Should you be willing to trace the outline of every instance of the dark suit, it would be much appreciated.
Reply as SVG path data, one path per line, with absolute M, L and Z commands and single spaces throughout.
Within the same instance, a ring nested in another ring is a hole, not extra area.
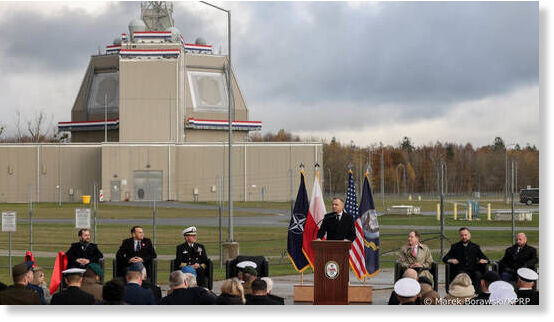
M 122 244 L 116 254 L 117 264 L 117 276 L 125 276 L 126 272 L 126 269 L 130 266 L 129 259 L 136 256 L 143 259 L 143 264 L 146 268 L 148 277 L 152 277 L 152 259 L 158 257 L 149 238 L 145 238 L 141 241 L 141 245 L 139 250 L 135 252 L 135 244 L 133 238 L 122 240 Z
M 356 237 L 353 217 L 345 211 L 343 211 L 340 223 L 335 212 L 330 213 L 326 214 L 323 220 L 320 228 L 317 234 L 317 238 L 323 238 L 327 234 L 326 240 L 342 240 L 347 239 L 353 242 Z
M 463 272 L 468 274 L 472 280 L 472 283 L 477 293 L 480 289 L 480 280 L 482 275 L 486 270 L 486 264 L 480 264 L 478 260 L 484 259 L 488 261 L 489 260 L 480 249 L 480 246 L 470 241 L 468 243 L 465 247 L 461 241 L 452 245 L 449 251 L 442 259 L 445 264 L 451 259 L 456 259 L 460 262 L 457 264 L 451 264 L 450 281 L 452 281 L 456 275 Z
M 19 284 L 16 284 L 8 287 L 0 293 L 0 305 L 40 305 L 41 303 L 39 294 L 23 285 Z
M 516 292 L 518 299 L 524 299 L 524 300 L 520 300 L 517 304 L 520 305 L 539 305 L 539 292 L 535 290 L 519 290 Z M 528 300 L 527 302 L 525 299 L 529 299 Z
M 535 248 L 526 244 L 517 252 L 518 248 L 517 244 L 506 249 L 504 256 L 499 262 L 499 272 L 501 276 L 504 275 L 503 279 L 511 281 L 517 280 L 517 270 L 522 267 L 529 268 L 536 271 L 536 265 L 538 261 L 537 256 L 537 252 Z
M 91 305 L 96 303 L 94 296 L 81 290 L 79 287 L 71 286 L 61 293 L 54 294 L 51 301 L 51 305 Z
M 92 263 L 100 264 L 99 263 L 100 258 L 103 258 L 103 254 L 99 250 L 96 244 L 90 243 L 77 242 L 70 245 L 70 249 L 66 253 L 68 260 L 68 268 L 79 268 L 86 269 L 86 265 L 82 265 L 76 262 L 76 259 L 80 258 L 84 258 L 88 259 Z
M 127 283 L 125 290 L 125 295 L 123 301 L 131 305 L 155 305 L 155 299 L 152 290 L 143 288 L 139 285 L 135 283 Z
M 246 305 L 282 305 L 282 304 L 272 299 L 266 295 L 260 296 L 258 296 L 250 294 L 245 296 L 246 300 Z
M 197 277 L 197 282 L 198 286 L 207 287 L 207 282 L 205 278 L 205 273 L 208 263 L 208 259 L 205 247 L 201 244 L 195 242 L 191 247 L 186 241 L 185 243 L 178 245 L 176 251 L 176 261 L 175 259 L 173 270 L 180 270 L 184 266 L 191 266 L 197 263 L 201 266 L 196 269 Z
M 217 296 L 213 293 L 206 289 L 202 287 L 194 287 L 192 288 L 180 289 L 176 289 L 169 295 L 163 298 L 160 303 L 162 305 L 212 305 L 216 303 Z
M 150 279 L 148 278 L 144 280 L 143 279 L 141 287 L 146 289 L 150 289 L 153 292 L 156 304 L 159 304 L 162 297 L 162 294 L 161 289 L 159 286 L 152 284 Z

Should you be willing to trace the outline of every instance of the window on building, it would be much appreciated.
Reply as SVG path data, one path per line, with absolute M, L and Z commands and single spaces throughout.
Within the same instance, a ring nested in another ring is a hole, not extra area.
M 107 73 L 98 73 L 94 74 L 87 106 L 88 112 L 95 112 L 104 111 L 106 105 L 109 112 L 118 112 L 119 92 L 119 76 L 117 72 L 109 72 Z
M 188 74 L 194 111 L 222 112 L 226 112 L 228 108 L 227 86 L 225 74 L 222 72 L 208 72 L 190 71 Z

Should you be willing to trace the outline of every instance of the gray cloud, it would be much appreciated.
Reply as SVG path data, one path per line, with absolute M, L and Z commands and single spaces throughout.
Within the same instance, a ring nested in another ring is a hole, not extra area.
M 318 113 L 317 120 L 309 125 L 315 130 L 328 127 L 362 129 L 370 122 L 390 123 L 417 120 L 446 115 L 456 104 L 509 93 L 517 88 L 538 85 L 538 2 L 412 2 L 358 3 L 353 6 L 343 2 L 243 2 L 221 4 L 233 10 L 233 63 L 252 116 L 265 122 L 265 131 L 285 127 L 293 131 L 306 130 L 299 118 Z M 112 2 L 104 15 L 90 16 L 82 11 L 67 9 L 56 16 L 46 16 L 33 12 L 17 11 L 0 21 L 1 66 L 5 78 L 23 69 L 41 72 L 59 72 L 84 71 L 90 55 L 122 32 L 126 32 L 129 20 L 140 15 L 139 2 Z M 202 35 L 218 50 L 227 53 L 226 16 L 214 9 L 199 9 L 205 5 L 190 3 L 175 3 L 174 20 L 188 43 Z M 530 106 L 538 108 L 538 102 L 530 102 Z

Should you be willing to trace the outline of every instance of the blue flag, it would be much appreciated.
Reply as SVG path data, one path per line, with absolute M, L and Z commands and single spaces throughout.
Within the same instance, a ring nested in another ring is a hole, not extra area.
M 364 237 L 364 245 L 367 276 L 370 277 L 374 276 L 379 273 L 379 227 L 371 189 L 369 183 L 369 175 L 366 171 L 359 209 L 359 213 L 361 214 L 361 219 Z
M 288 230 L 288 235 L 287 248 L 288 256 L 296 270 L 302 272 L 310 266 L 302 250 L 304 227 L 309 208 L 309 203 L 304 180 L 304 173 L 302 170 L 300 184 L 295 203 Z

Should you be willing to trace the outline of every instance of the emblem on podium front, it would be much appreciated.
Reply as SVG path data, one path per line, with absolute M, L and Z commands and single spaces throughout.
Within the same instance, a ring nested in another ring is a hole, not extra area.
M 325 274 L 328 279 L 336 279 L 339 275 L 339 265 L 337 262 L 333 261 L 330 261 L 325 264 Z

